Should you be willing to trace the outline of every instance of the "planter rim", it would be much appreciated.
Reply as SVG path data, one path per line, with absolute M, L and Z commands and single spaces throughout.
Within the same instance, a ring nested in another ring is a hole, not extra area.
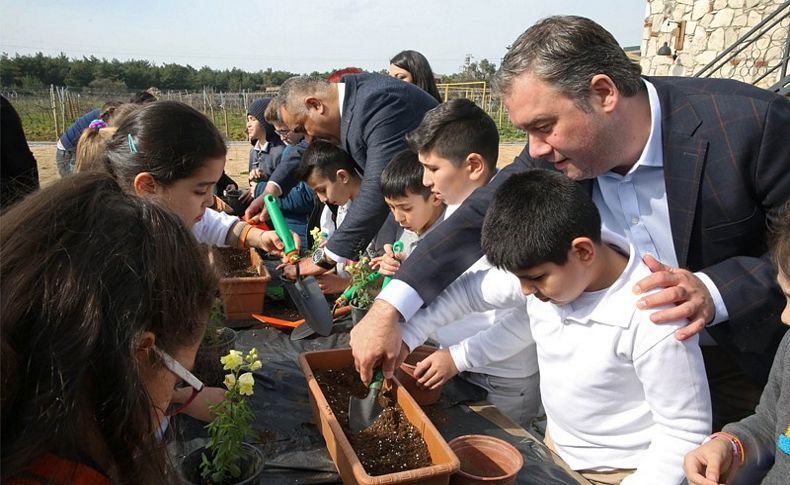
M 205 345 L 201 342 L 200 348 L 207 349 L 211 349 L 224 346 L 235 341 L 237 337 L 237 332 L 233 329 L 227 326 L 223 326 L 218 330 L 224 335 L 228 337 L 220 342 L 215 343 L 207 345 Z
M 451 439 L 448 444 L 454 452 L 458 449 L 467 447 L 479 449 L 481 448 L 477 445 L 484 444 L 487 449 L 496 448 L 502 450 L 504 454 L 511 455 L 518 464 L 518 467 L 512 472 L 496 476 L 479 476 L 465 471 L 461 468 L 456 473 L 464 477 L 472 478 L 477 481 L 489 481 L 493 482 L 515 477 L 523 466 L 524 460 L 520 451 L 511 444 L 504 440 L 493 436 L 481 434 L 467 434 Z
M 264 469 L 264 456 L 262 451 L 258 447 L 246 442 L 241 443 L 247 451 L 248 456 L 252 457 L 259 465 L 249 477 L 234 483 L 236 484 L 255 483 L 259 480 L 260 476 Z M 179 473 L 186 484 L 193 484 L 185 475 L 184 470 L 184 462 L 190 457 L 200 452 L 201 453 L 207 451 L 207 446 L 203 445 L 195 449 L 183 458 L 179 466 Z
M 404 482 L 408 483 L 432 476 L 447 474 L 447 478 L 460 469 L 460 461 L 436 428 L 409 393 L 393 378 L 393 389 L 397 392 L 399 388 L 403 394 L 398 393 L 398 397 L 410 402 L 414 408 L 414 412 L 424 423 L 421 434 L 431 433 L 441 438 L 440 446 L 451 458 L 449 462 L 436 464 L 416 469 L 397 472 L 381 475 L 372 476 L 367 473 L 325 398 L 308 361 L 309 356 L 321 354 L 325 355 L 350 353 L 350 348 L 335 349 L 304 352 L 299 355 L 299 364 L 305 375 L 306 379 L 319 408 L 324 409 L 329 417 L 335 418 L 328 422 L 337 442 L 338 447 L 342 448 L 348 457 L 356 479 L 362 484 L 378 484 Z

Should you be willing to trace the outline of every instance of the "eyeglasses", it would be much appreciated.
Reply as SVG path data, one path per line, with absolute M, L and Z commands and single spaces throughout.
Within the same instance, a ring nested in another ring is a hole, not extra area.
M 286 137 L 293 131 L 289 129 L 283 129 L 279 130 L 275 129 L 275 133 L 281 137 L 285 138 Z
M 192 403 L 192 402 L 203 389 L 204 385 L 198 378 L 167 353 L 154 345 L 152 349 L 162 360 L 165 366 L 172 372 L 192 387 L 192 393 L 188 399 L 174 410 L 167 413 L 167 415 L 172 416 L 181 412 Z

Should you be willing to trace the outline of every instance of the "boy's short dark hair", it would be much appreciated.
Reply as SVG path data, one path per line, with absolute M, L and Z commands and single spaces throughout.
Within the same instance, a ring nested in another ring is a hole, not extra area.
M 573 239 L 580 237 L 588 237 L 596 243 L 601 242 L 601 220 L 597 208 L 582 186 L 556 171 L 539 169 L 532 169 L 510 177 L 498 188 L 485 216 L 482 231 L 482 246 L 489 261 L 496 267 L 510 271 L 531 268 L 544 263 L 565 264 Z
M 421 196 L 426 199 L 431 195 L 431 189 L 422 184 L 423 170 L 416 153 L 410 150 L 404 150 L 396 155 L 390 162 L 382 173 L 380 182 L 382 195 L 386 198 L 393 199 L 406 197 L 410 194 L 416 194 Z
M 317 140 L 312 142 L 303 154 L 298 167 L 295 172 L 295 177 L 299 180 L 306 181 L 314 171 L 333 182 L 336 180 L 336 172 L 340 169 L 345 169 L 353 177 L 358 177 L 356 170 L 356 165 L 350 155 L 340 148 L 329 142 Z
M 458 98 L 443 103 L 428 111 L 418 127 L 407 135 L 406 139 L 413 152 L 428 151 L 447 159 L 456 166 L 460 166 L 469 154 L 477 153 L 484 157 L 490 169 L 495 170 L 498 156 L 499 134 L 495 123 L 484 111 L 469 99 Z

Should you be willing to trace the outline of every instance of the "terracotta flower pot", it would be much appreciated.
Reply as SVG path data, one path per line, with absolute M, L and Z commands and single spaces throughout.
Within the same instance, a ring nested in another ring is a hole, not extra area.
M 219 329 L 217 338 L 213 339 L 213 343 L 206 344 L 205 339 L 199 348 L 196 355 L 192 373 L 200 379 L 206 386 L 223 386 L 224 378 L 226 373 L 220 361 L 221 357 L 229 353 L 230 350 L 234 348 L 236 340 L 236 332 L 228 327 Z
M 514 484 L 518 473 L 523 465 L 523 457 L 517 449 L 501 439 L 485 435 L 464 435 L 451 440 L 449 444 L 461 462 L 461 469 L 452 476 L 451 485 L 496 485 Z
M 261 451 L 256 447 L 244 442 L 245 454 L 245 459 L 242 464 L 242 470 L 241 475 L 237 481 L 229 481 L 223 482 L 223 485 L 246 485 L 259 483 L 260 477 L 264 468 L 264 457 Z M 180 469 L 181 476 L 185 484 L 194 485 L 202 485 L 209 482 L 204 481 L 201 476 L 201 469 L 202 455 L 208 452 L 205 447 L 200 447 L 187 455 L 182 462 Z
M 271 275 L 254 249 L 246 250 L 249 254 L 250 264 L 257 272 L 259 276 L 224 277 L 219 280 L 219 290 L 223 305 L 226 320 L 249 320 L 252 313 L 261 313 L 264 305 L 266 289 L 271 279 Z
M 459 469 L 459 463 L 446 442 L 418 405 L 404 389 L 393 382 L 393 390 L 398 404 L 411 424 L 417 428 L 425 441 L 433 464 L 426 467 L 376 476 L 368 475 L 340 425 L 314 375 L 314 371 L 345 368 L 353 365 L 353 357 L 350 348 L 301 353 L 298 360 L 307 380 L 309 396 L 316 424 L 324 437 L 328 451 L 334 462 L 344 484 L 447 484 L 451 474 Z
M 426 389 L 418 386 L 414 373 L 417 363 L 430 355 L 438 349 L 431 346 L 419 346 L 413 350 L 396 371 L 395 376 L 401 384 L 421 406 L 433 404 L 438 401 L 441 395 L 441 386 L 435 389 Z

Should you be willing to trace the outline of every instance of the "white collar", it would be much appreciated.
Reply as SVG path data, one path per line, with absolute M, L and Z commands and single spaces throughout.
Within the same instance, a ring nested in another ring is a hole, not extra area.
M 651 127 L 648 139 L 637 162 L 632 166 L 628 173 L 633 173 L 639 166 L 658 167 L 663 167 L 663 153 L 662 144 L 661 107 L 657 92 L 654 86 L 649 81 L 642 79 L 645 84 L 648 96 L 651 116 Z
M 345 83 L 341 82 L 337 83 L 338 103 L 339 114 L 341 121 L 342 119 L 343 107 L 344 103 L 345 93 Z
M 452 216 L 455 211 L 459 208 L 461 204 L 446 204 L 446 207 L 441 218 L 441 220 L 445 220 L 451 216 Z
M 625 328 L 631 324 L 632 316 L 637 311 L 636 302 L 640 296 L 632 293 L 630 275 L 641 265 L 641 261 L 635 248 L 629 245 L 624 238 L 611 234 L 604 234 L 602 240 L 603 242 L 624 251 L 628 251 L 629 257 L 627 264 L 621 275 L 610 287 L 592 292 L 585 292 L 572 302 L 565 305 L 558 305 L 563 317 L 563 322 L 574 323 L 586 325 L 592 322 Z

